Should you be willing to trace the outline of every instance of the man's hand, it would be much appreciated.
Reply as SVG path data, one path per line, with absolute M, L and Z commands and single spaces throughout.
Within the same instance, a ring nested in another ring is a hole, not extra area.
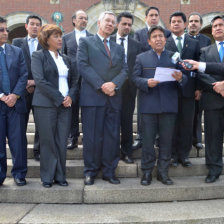
M 28 80 L 27 82 L 26 89 L 29 93 L 33 93 L 35 88 L 35 81 L 33 80 Z
M 213 90 L 218 93 L 222 95 L 223 97 L 224 95 L 224 81 L 221 81 L 213 83 Z
M 151 89 L 152 88 L 158 85 L 159 81 L 154 80 L 154 78 L 150 78 L 149 80 L 148 78 L 148 85 Z
M 182 60 L 189 63 L 193 66 L 191 67 L 193 68 L 189 69 L 184 65 L 184 63 L 179 63 L 182 65 L 185 70 L 198 70 L 199 66 L 199 62 L 192 60 L 191 60 L 185 59 L 187 60 Z
M 195 93 L 195 100 L 199 101 L 201 97 L 201 91 L 200 90 L 196 90 Z
M 102 91 L 107 95 L 110 96 L 114 96 L 115 95 L 115 91 L 116 85 L 112 82 L 108 82 L 104 83 L 101 87 Z
M 14 94 L 8 94 L 10 95 L 6 96 L 6 98 L 4 102 L 6 103 L 8 107 L 13 107 L 15 104 L 17 100 L 17 96 Z
M 4 102 L 5 102 L 5 101 L 7 98 L 7 96 L 5 95 L 1 97 L 0 100 Z
M 181 81 L 182 79 L 182 75 L 183 77 L 182 72 L 173 71 L 175 72 L 172 74 L 172 76 L 173 78 L 177 80 L 175 81 Z
M 71 97 L 70 96 L 66 96 L 64 99 L 63 103 L 62 103 L 64 107 L 71 107 L 72 101 Z

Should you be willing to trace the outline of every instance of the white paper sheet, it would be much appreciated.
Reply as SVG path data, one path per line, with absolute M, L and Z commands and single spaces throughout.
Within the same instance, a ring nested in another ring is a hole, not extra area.
M 177 80 L 173 78 L 172 75 L 174 72 L 175 71 L 180 72 L 180 70 L 168 68 L 161 67 L 157 67 L 155 71 L 154 79 L 160 82 L 175 81 Z

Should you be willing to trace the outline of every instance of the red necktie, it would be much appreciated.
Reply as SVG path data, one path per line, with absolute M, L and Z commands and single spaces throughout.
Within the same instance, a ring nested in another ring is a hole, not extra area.
M 111 67 L 112 63 L 110 51 L 107 44 L 107 39 L 105 38 L 103 42 L 104 42 L 104 44 L 105 48 L 110 60 L 110 65 Z

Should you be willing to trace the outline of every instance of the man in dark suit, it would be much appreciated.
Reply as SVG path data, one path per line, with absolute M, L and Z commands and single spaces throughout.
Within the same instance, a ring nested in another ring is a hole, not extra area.
M 26 89 L 26 103 L 27 107 L 26 120 L 26 128 L 28 123 L 30 111 L 32 109 L 33 113 L 32 100 L 35 87 L 35 82 L 34 82 L 31 70 L 31 56 L 33 52 L 42 48 L 40 44 L 38 42 L 37 36 L 40 28 L 42 24 L 41 18 L 36 15 L 29 15 L 26 20 L 26 22 L 25 27 L 28 33 L 27 37 L 13 39 L 12 44 L 22 49 L 28 71 L 28 79 Z M 37 127 L 35 131 L 34 146 L 33 150 L 34 154 L 34 159 L 37 161 L 41 160 L 40 159 L 40 150 L 39 137 L 37 129 Z
M 153 6 L 152 6 L 148 8 L 145 13 L 145 18 L 147 27 L 144 28 L 136 31 L 134 37 L 134 39 L 141 43 L 142 47 L 142 51 L 144 52 L 151 49 L 151 47 L 148 42 L 148 32 L 151 26 L 154 25 L 158 25 L 160 18 L 160 13 L 158 8 Z M 141 128 L 141 124 L 139 112 L 139 107 L 138 105 L 137 112 L 137 121 L 138 127 L 137 136 L 135 140 L 133 145 L 133 149 L 137 149 L 141 147 L 142 143 Z M 164 28 L 165 34 L 165 35 L 167 38 L 169 37 L 171 33 L 169 30 L 165 29 Z M 139 104 L 139 102 L 136 103 Z
M 6 139 L 7 137 L 9 146 L 12 155 L 13 167 L 11 172 L 15 182 L 18 186 L 22 186 L 26 184 L 25 178 L 27 171 L 27 152 L 26 129 L 25 121 L 26 105 L 24 93 L 26 88 L 27 78 L 28 75 L 26 66 L 22 51 L 21 49 L 11 45 L 7 44 L 8 36 L 8 32 L 6 23 L 7 21 L 2 17 L 0 17 L 0 87 L 0 184 L 1 186 L 6 177 L 7 169 L 6 146 Z
M 124 82 L 127 78 L 127 66 L 125 62 L 125 56 L 123 47 L 110 40 L 110 35 L 114 30 L 116 22 L 116 18 L 113 12 L 106 11 L 100 14 L 98 21 L 98 31 L 96 35 L 90 37 L 82 38 L 81 37 L 77 55 L 77 61 L 78 71 L 82 78 L 80 97 L 80 101 L 82 117 L 83 131 L 83 148 L 85 185 L 91 185 L 94 183 L 94 179 L 98 172 L 102 166 L 103 179 L 113 184 L 118 184 L 121 182 L 115 176 L 115 170 L 118 164 L 120 157 L 120 140 L 120 121 L 121 99 L 121 88 Z
M 141 185 L 150 185 L 152 178 L 152 172 L 154 168 L 156 160 L 156 156 L 154 146 L 155 139 L 157 132 L 160 137 L 159 157 L 157 164 L 157 179 L 164 184 L 169 185 L 173 184 L 173 182 L 168 176 L 168 170 L 171 157 L 173 133 L 174 133 L 175 125 L 178 109 L 178 89 L 183 82 L 186 82 L 186 76 L 184 81 L 183 76 L 181 71 L 173 71 L 173 75 L 174 81 L 159 82 L 154 77 L 157 67 L 176 68 L 176 65 L 172 63 L 172 57 L 173 53 L 164 49 L 166 41 L 165 33 L 162 27 L 158 26 L 152 26 L 149 31 L 149 43 L 152 49 L 137 56 L 132 79 L 140 90 L 140 110 L 142 122 L 143 145 L 142 149 L 141 168 L 143 172 L 143 176 L 141 180 Z
M 82 37 L 93 36 L 86 29 L 88 18 L 87 14 L 82 10 L 77 10 L 72 17 L 72 22 L 74 27 L 75 27 L 73 31 L 63 36 L 63 43 L 62 52 L 67 55 L 71 60 L 72 63 L 76 63 L 76 57 L 77 51 L 79 44 L 79 39 Z M 70 134 L 68 139 L 67 148 L 68 149 L 72 149 L 76 148 L 78 144 L 79 130 L 79 100 L 78 100 L 73 104 L 72 105 L 72 118 Z M 80 87 L 81 81 L 81 77 L 80 75 L 79 82 L 79 89 Z
M 202 16 L 198 13 L 196 12 L 194 12 L 190 14 L 188 18 L 188 35 L 193 39 L 195 39 L 199 41 L 199 45 L 200 49 L 204 47 L 209 46 L 211 43 L 211 41 L 209 37 L 203 34 L 201 34 L 199 33 L 203 24 Z M 196 100 L 195 103 L 195 113 L 194 117 L 193 134 L 193 145 L 199 150 L 203 148 L 202 141 L 202 115 L 202 109 L 201 100 Z
M 194 72 L 186 71 L 188 78 L 186 85 L 179 92 L 179 107 L 177 120 L 176 125 L 176 130 L 174 136 L 172 158 L 173 158 L 172 165 L 176 168 L 179 162 L 185 167 L 193 166 L 188 158 L 192 146 L 193 124 L 194 113 L 195 103 L 195 97 L 197 100 L 200 96 L 200 92 L 196 87 L 196 77 Z M 182 59 L 191 59 L 198 60 L 199 56 L 199 44 L 197 40 L 194 40 L 184 33 L 186 26 L 186 15 L 182 12 L 174 12 L 170 17 L 170 29 L 172 33 L 170 37 L 167 40 L 165 48 L 168 50 L 179 53 Z
M 124 13 L 119 14 L 117 18 L 117 33 L 111 37 L 111 40 L 115 40 L 117 44 L 119 44 L 124 47 L 125 53 L 125 60 L 128 65 L 128 78 L 123 85 L 121 90 L 122 92 L 122 97 L 121 120 L 121 159 L 128 163 L 133 163 L 132 154 L 133 132 L 133 116 L 135 105 L 136 91 L 136 87 L 130 79 L 133 69 L 135 63 L 136 57 L 141 51 L 141 47 L 140 43 L 139 43 L 129 36 L 132 26 L 134 18 L 131 14 L 127 12 L 122 12 Z

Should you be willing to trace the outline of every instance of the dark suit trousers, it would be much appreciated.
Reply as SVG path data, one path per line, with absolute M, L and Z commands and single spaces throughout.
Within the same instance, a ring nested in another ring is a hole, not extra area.
M 121 149 L 124 154 L 127 155 L 131 156 L 132 152 L 133 134 L 133 115 L 135 107 L 136 89 L 134 85 L 130 80 L 126 80 L 123 86 L 122 87 L 122 100 L 121 119 Z
M 137 133 L 136 140 L 142 140 L 143 136 L 142 138 L 142 124 L 140 111 L 139 107 L 140 109 L 139 100 L 139 90 L 137 90 Z
M 154 146 L 156 135 L 158 133 L 160 137 L 159 148 L 159 155 L 157 165 L 158 172 L 161 174 L 168 174 L 168 170 L 171 157 L 172 147 L 172 143 L 173 135 L 175 128 L 175 124 L 177 115 L 174 113 L 164 113 L 160 114 L 141 114 L 142 120 L 142 130 L 143 140 L 141 164 L 141 169 L 145 172 L 152 172 L 155 165 L 156 159 L 156 155 L 155 151 Z
M 8 142 L 9 146 L 12 156 L 13 163 L 13 167 L 11 171 L 13 178 L 25 178 L 27 171 L 27 143 L 26 139 L 25 120 L 25 114 L 21 114 L 16 112 L 15 107 L 9 108 L 4 102 L 0 102 L 0 183 L 2 183 L 6 177 L 7 170 L 6 149 L 6 137 L 8 138 Z
M 202 143 L 202 103 L 200 99 L 199 101 L 195 101 L 195 111 L 193 127 L 193 143 Z
M 205 142 L 206 162 L 207 167 L 209 170 L 209 174 L 218 176 L 221 174 L 223 166 L 222 157 L 223 144 L 224 126 L 224 108 L 217 110 L 205 110 L 204 112 L 205 128 Z
M 38 129 L 39 134 L 40 146 L 40 173 L 41 181 L 50 183 L 54 180 L 59 181 L 65 181 L 66 177 L 66 151 L 67 139 L 69 134 L 71 119 L 71 108 L 65 108 L 61 105 L 59 108 L 49 107 L 42 107 L 34 106 L 36 124 Z
M 33 93 L 31 94 L 27 92 L 26 93 L 26 97 L 25 95 L 26 100 L 27 112 L 25 115 L 26 127 L 26 131 L 27 129 L 28 122 L 29 120 L 29 115 L 32 108 L 33 115 L 34 113 L 33 107 L 32 105 Z M 40 150 L 39 135 L 36 127 L 35 131 L 34 146 L 34 151 L 38 152 L 39 154 Z
M 193 129 L 193 123 L 195 108 L 195 99 L 193 98 L 179 97 L 178 113 L 176 125 L 175 129 L 175 133 L 173 139 L 173 145 L 172 158 L 176 160 L 183 160 L 189 157 L 189 154 L 192 147 Z
M 108 103 L 102 107 L 87 107 L 85 106 L 81 107 L 82 120 L 83 128 L 83 146 L 84 168 L 84 176 L 96 176 L 98 172 L 102 167 L 103 176 L 107 177 L 111 177 L 115 175 L 115 170 L 118 164 L 120 157 L 120 151 L 119 147 L 120 141 L 120 111 L 115 109 Z

